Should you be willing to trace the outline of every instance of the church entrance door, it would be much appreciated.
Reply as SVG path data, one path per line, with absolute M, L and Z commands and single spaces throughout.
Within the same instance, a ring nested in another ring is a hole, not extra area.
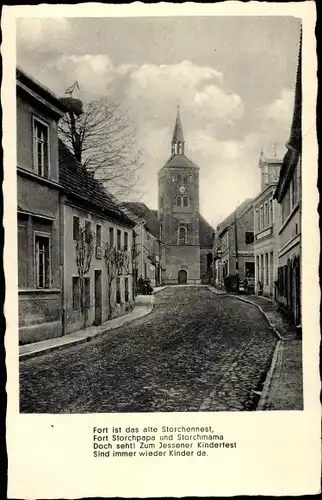
M 186 284 L 187 282 L 187 271 L 183 270 L 180 270 L 178 273 L 178 284 Z

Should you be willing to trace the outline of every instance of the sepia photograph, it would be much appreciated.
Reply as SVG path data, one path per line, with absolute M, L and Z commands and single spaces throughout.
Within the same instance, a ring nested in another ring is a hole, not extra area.
M 295 496 L 318 493 L 321 489 L 321 417 L 319 363 L 320 323 L 319 253 L 316 110 L 317 97 L 316 18 L 314 2 L 227 2 L 208 4 L 103 4 L 4 6 L 2 24 L 3 75 L 1 93 L 3 111 L 4 201 L 5 340 L 6 360 L 8 498 L 86 498 L 225 497 L 250 495 Z
M 16 79 L 17 225 L 20 387 L 20 413 L 203 412 L 303 409 L 301 300 L 301 108 L 301 18 L 288 16 L 196 17 L 18 18 L 16 24 L 17 58 Z

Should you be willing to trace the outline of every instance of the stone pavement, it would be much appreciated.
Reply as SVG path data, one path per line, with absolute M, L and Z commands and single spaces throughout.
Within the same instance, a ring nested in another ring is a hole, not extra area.
M 256 410 L 283 410 L 294 409 L 299 410 L 303 409 L 303 387 L 302 364 L 302 342 L 299 338 L 298 332 L 294 327 L 290 326 L 284 317 L 278 310 L 278 304 L 273 300 L 265 297 L 253 295 L 242 296 L 235 294 L 226 294 L 224 290 L 219 290 L 213 287 L 209 287 L 214 293 L 220 295 L 224 294 L 233 296 L 244 302 L 249 303 L 255 306 L 259 309 L 279 338 L 274 353 L 270 369 L 262 388 L 258 394 L 260 397 Z
M 153 295 L 140 295 L 136 296 L 135 305 L 134 309 L 129 313 L 105 322 L 101 325 L 79 330 L 64 336 L 19 346 L 19 360 L 21 361 L 33 357 L 45 354 L 56 350 L 60 350 L 68 347 L 72 345 L 80 344 L 89 341 L 93 338 L 115 329 L 138 318 L 140 318 L 148 314 L 152 311 L 154 303 L 154 294 L 164 289 L 166 287 L 158 287 L 153 290 Z

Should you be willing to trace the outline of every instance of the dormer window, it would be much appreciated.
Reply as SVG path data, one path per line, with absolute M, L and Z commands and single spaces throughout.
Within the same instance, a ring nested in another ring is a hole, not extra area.
M 35 117 L 33 119 L 33 142 L 34 164 L 34 168 L 38 175 L 43 177 L 48 178 L 49 174 L 49 126 L 43 121 Z

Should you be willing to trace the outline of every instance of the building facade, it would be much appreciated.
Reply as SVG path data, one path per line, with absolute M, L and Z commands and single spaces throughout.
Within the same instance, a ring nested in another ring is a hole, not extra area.
M 60 197 L 58 159 L 58 122 L 66 111 L 65 107 L 53 93 L 18 68 L 16 74 L 17 104 L 17 195 L 18 211 L 17 218 L 18 240 L 18 287 L 19 309 L 19 342 L 23 344 L 60 336 L 62 332 L 62 304 L 61 281 L 62 277 L 60 235 Z
M 132 252 L 134 222 L 122 212 L 98 181 L 78 162 L 68 148 L 60 140 L 59 147 L 59 163 L 60 183 L 62 190 L 60 213 L 61 219 L 61 236 L 63 267 L 63 303 L 64 335 L 87 326 L 98 325 L 109 319 L 122 315 L 131 310 L 134 306 Z M 86 306 L 86 314 L 82 309 L 82 299 Z
M 265 158 L 262 151 L 259 162 L 259 167 L 261 171 L 261 191 L 254 201 L 254 246 L 255 268 L 255 293 L 260 292 L 270 297 L 275 297 L 276 293 L 276 287 L 278 260 L 278 241 L 279 239 L 278 230 L 280 226 L 280 208 L 278 204 L 274 199 L 274 195 L 278 181 L 280 169 L 282 161 L 275 158 Z
M 301 325 L 301 203 L 302 133 L 302 124 L 301 120 L 302 106 L 301 67 L 301 47 L 296 80 L 293 118 L 291 128 L 290 139 L 286 145 L 287 151 L 284 156 L 277 187 L 274 196 L 280 206 L 281 212 L 281 224 L 279 231 L 278 266 L 277 293 L 277 300 L 288 316 L 291 323 L 295 325 Z
M 134 254 L 135 262 L 135 285 L 140 277 L 149 279 L 153 287 L 160 285 L 161 273 L 161 249 L 159 223 L 158 218 L 156 213 L 148 208 L 144 203 L 138 202 L 126 202 L 121 205 L 122 210 L 130 216 L 137 224 L 134 228 L 135 238 L 135 250 Z
M 158 173 L 158 209 L 162 250 L 162 284 L 200 284 L 200 250 L 199 227 L 199 168 L 185 156 L 184 151 L 185 145 L 181 121 L 178 110 L 171 146 L 171 156 Z
M 241 279 L 249 278 L 254 279 L 255 275 L 254 252 L 254 237 L 253 214 L 253 199 L 247 199 L 231 214 L 222 223 L 218 225 L 213 244 L 214 274 L 214 284 L 220 288 L 224 287 L 227 276 L 237 276 Z

